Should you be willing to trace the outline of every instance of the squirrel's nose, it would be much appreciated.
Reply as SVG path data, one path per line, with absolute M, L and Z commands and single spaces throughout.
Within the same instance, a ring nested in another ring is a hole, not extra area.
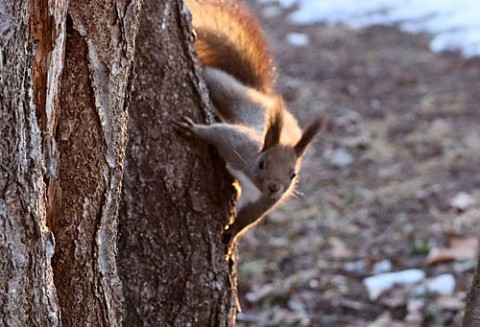
M 279 191 L 280 187 L 281 186 L 277 183 L 269 183 L 268 185 L 268 189 L 273 193 L 275 193 Z

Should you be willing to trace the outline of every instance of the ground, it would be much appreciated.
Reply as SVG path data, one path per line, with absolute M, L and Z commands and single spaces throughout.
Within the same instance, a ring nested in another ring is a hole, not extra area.
M 464 301 L 475 266 L 476 237 L 480 231 L 480 175 L 478 167 L 480 160 L 480 58 L 466 59 L 456 52 L 432 53 L 428 47 L 430 36 L 405 34 L 394 27 L 376 26 L 359 30 L 343 26 L 328 27 L 322 24 L 299 26 L 288 23 L 285 18 L 288 12 L 274 4 L 263 5 L 248 1 L 265 28 L 279 68 L 278 88 L 303 126 L 315 115 L 321 114 L 330 119 L 328 127 L 313 145 L 305 158 L 296 195 L 242 237 L 238 247 L 238 282 L 242 312 L 237 321 L 242 326 L 460 326 Z M 455 277 L 455 289 L 442 295 L 432 292 L 419 294 L 412 291 L 418 284 L 392 287 L 376 299 L 370 299 L 363 279 L 386 271 L 397 272 L 412 268 L 425 272 L 427 281 L 444 274 Z M 309 45 L 296 47 L 287 43 L 287 33 L 306 33 L 310 39 Z

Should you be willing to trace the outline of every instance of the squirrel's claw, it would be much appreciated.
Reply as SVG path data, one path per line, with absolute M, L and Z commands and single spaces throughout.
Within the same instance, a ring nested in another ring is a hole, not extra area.
M 188 117 L 184 116 L 180 121 L 175 121 L 173 122 L 175 125 L 183 130 L 192 133 L 195 125 L 195 123 Z

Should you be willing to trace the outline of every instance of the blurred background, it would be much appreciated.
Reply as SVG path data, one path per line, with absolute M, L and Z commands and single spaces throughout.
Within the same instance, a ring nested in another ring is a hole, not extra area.
M 303 126 L 313 115 L 322 114 L 330 118 L 330 126 L 316 141 L 305 158 L 296 194 L 239 240 L 238 282 L 242 312 L 238 318 L 239 326 L 461 326 L 464 302 L 474 272 L 480 232 L 480 26 L 480 3 L 476 0 L 389 0 L 310 0 L 294 1 L 246 0 L 247 4 L 257 16 L 265 29 L 278 66 L 278 88 Z

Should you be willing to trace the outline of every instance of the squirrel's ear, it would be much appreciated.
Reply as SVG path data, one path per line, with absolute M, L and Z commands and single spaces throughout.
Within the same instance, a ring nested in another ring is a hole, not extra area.
M 297 157 L 301 157 L 305 152 L 309 145 L 312 141 L 314 137 L 324 125 L 326 120 L 322 117 L 317 117 L 314 121 L 309 124 L 305 129 L 300 140 L 297 143 L 294 148 Z
M 276 102 L 273 108 L 268 111 L 268 114 L 266 128 L 266 132 L 263 146 L 261 152 L 266 150 L 274 145 L 279 144 L 280 140 L 281 133 L 284 123 L 284 116 L 285 112 L 283 100 L 280 97 Z

